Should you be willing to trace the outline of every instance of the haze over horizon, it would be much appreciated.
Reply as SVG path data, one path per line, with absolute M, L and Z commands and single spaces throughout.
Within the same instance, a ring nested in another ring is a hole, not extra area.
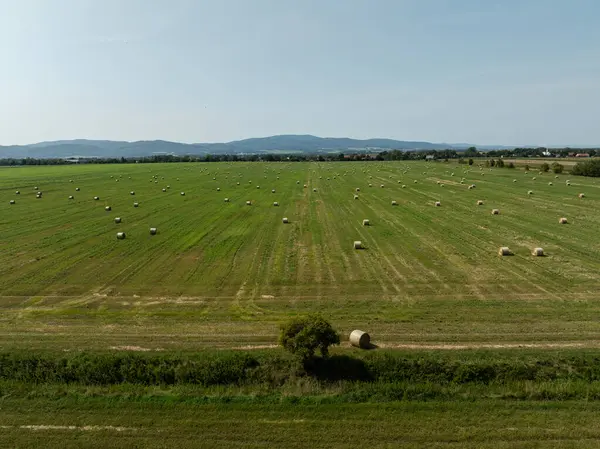
M 600 114 L 600 3 L 593 0 L 504 0 L 501 5 L 475 0 L 332 0 L 327 2 L 280 0 L 224 0 L 219 2 L 118 0 L 0 0 L 0 37 L 5 44 L 0 50 L 2 97 L 0 103 L 0 146 L 79 138 L 134 141 L 157 139 L 188 143 L 229 141 L 283 134 L 308 134 L 326 137 L 377 138 L 433 142 L 499 145 L 600 145 L 596 119 Z

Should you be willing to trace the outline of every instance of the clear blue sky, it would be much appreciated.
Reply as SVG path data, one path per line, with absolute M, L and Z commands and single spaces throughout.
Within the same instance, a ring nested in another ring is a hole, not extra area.
M 188 142 L 211 142 L 290 133 L 326 136 L 379 137 L 440 142 L 467 142 L 485 144 L 600 144 L 600 0 L 81 0 L 0 0 L 0 144 L 21 144 L 47 140 L 79 138 L 126 140 L 161 139 Z

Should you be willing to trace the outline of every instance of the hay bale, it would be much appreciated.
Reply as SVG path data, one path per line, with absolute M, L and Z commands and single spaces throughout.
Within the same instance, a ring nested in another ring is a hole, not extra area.
M 512 182 L 515 183 L 518 181 L 515 179 L 514 178 Z
M 74 190 L 79 191 L 80 191 L 80 188 L 78 187 Z
M 105 209 L 105 211 L 111 211 L 111 206 L 106 206 Z
M 563 217 L 562 216 L 559 220 L 559 224 L 568 224 L 568 222 L 567 218 Z
M 435 206 L 438 207 L 442 206 L 441 205 L 441 202 L 437 201 L 436 203 L 435 201 Z
M 360 192 L 360 188 L 356 188 L 355 190 L 356 192 Z
M 69 198 L 69 200 L 73 200 L 74 198 L 74 196 L 70 195 Z
M 362 242 L 360 241 L 354 241 L 353 246 L 354 249 L 363 249 Z
M 163 188 L 162 191 L 164 193 L 167 191 L 166 188 Z
M 503 247 L 499 248 L 498 254 L 501 256 L 508 256 L 512 255 L 512 253 L 508 247 Z
M 256 188 L 259 189 L 260 189 L 260 186 L 257 185 Z
M 157 233 L 157 228 L 150 228 L 149 232 L 150 232 L 151 235 L 156 235 Z
M 360 198 L 359 197 L 358 195 L 354 195 L 354 199 L 356 200 Z
M 528 191 L 528 195 L 533 195 L 533 191 L 529 190 L 531 191 Z
M 251 204 L 251 201 L 246 201 L 246 205 L 251 206 L 252 202 Z
M 99 199 L 98 195 L 97 197 L 96 195 L 93 199 L 96 201 L 100 200 Z
M 185 196 L 185 192 L 182 191 L 180 194 L 181 196 Z
M 136 194 L 134 193 L 136 192 L 132 191 L 131 190 L 130 195 L 134 196 Z
M 551 182 L 548 183 L 549 186 L 553 186 L 553 183 Z
M 393 200 L 392 199 L 391 205 L 393 206 L 397 206 L 397 201 Z
M 532 255 L 538 257 L 543 257 L 544 255 L 544 250 L 541 248 L 534 248 L 532 252 Z
M 274 202 L 273 205 L 274 207 L 278 207 L 279 205 L 279 203 L 278 202 Z
M 14 205 L 15 204 L 15 200 L 10 200 L 9 204 Z
M 300 183 L 300 181 L 297 181 L 296 184 L 299 185 Z
M 36 186 L 35 185 L 34 190 L 38 190 L 40 189 Z
M 363 219 L 362 224 L 364 226 L 369 226 L 370 224 L 369 220 L 367 219 Z
M 118 232 L 117 235 L 117 239 L 120 239 L 121 240 L 126 238 L 126 236 L 124 232 Z
M 274 189 L 272 189 L 272 193 L 276 193 L 276 190 Z
M 402 188 L 406 188 L 406 185 L 402 185 Z
M 228 203 L 230 201 L 229 198 L 225 198 L 224 201 L 224 202 Z
M 384 188 L 384 187 L 383 183 L 381 186 L 380 184 L 380 188 Z
M 289 219 L 287 217 L 283 217 L 285 218 L 282 218 L 282 222 L 283 224 L 287 224 L 289 223 Z
M 353 330 L 349 336 L 349 340 L 351 345 L 362 349 L 366 349 L 370 348 L 370 338 L 369 334 L 360 330 Z
M 417 182 L 417 180 L 414 180 L 415 185 Z
M 313 188 L 313 192 L 317 192 L 317 189 L 315 188 Z
M 480 206 L 484 204 L 485 203 L 481 200 L 478 200 L 477 203 L 478 206 Z
M 140 203 L 134 202 L 133 206 L 136 208 L 140 205 L 138 204 Z
M 491 215 L 499 215 L 499 210 L 497 209 L 493 209 L 491 213 L 493 214 Z
M 535 180 L 538 178 L 534 177 L 531 179 L 535 181 Z
M 217 190 L 218 191 L 222 190 L 218 187 Z
M 116 224 L 120 224 L 122 220 L 120 217 L 116 217 L 114 220 L 114 221 Z
M 580 198 L 585 198 L 585 194 L 583 193 L 581 193 L 577 196 Z
M 18 191 L 15 191 L 15 194 L 18 195 L 20 194 L 20 191 L 16 190 Z
M 307 188 L 307 185 L 305 184 L 304 183 L 303 188 Z

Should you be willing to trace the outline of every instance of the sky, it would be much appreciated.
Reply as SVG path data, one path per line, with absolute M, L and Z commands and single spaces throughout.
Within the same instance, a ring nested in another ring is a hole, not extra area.
M 18 0 L 0 0 L 0 145 L 25 144 L 42 141 L 79 138 L 135 141 L 160 139 L 184 142 L 218 142 L 281 134 L 311 134 L 325 137 L 384 138 L 451 143 L 526 145 L 600 145 L 600 0 Z

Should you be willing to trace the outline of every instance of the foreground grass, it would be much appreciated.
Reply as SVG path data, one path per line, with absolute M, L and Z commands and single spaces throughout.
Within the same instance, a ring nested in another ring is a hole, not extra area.
M 82 447 L 95 448 L 116 447 L 123 448 L 134 447 L 157 448 L 167 447 L 246 448 L 269 447 L 304 448 L 350 448 L 359 447 L 382 448 L 396 447 L 517 448 L 549 447 L 564 448 L 581 448 L 600 447 L 600 428 L 596 425 L 600 404 L 580 402 L 509 402 L 487 401 L 465 402 L 412 402 L 388 404 L 357 404 L 311 405 L 273 404 L 268 407 L 249 404 L 220 404 L 152 403 L 141 401 L 112 402 L 105 400 L 93 400 L 83 403 L 69 399 L 59 401 L 37 400 L 16 400 L 4 398 L 0 404 L 0 445 L 4 447 Z

